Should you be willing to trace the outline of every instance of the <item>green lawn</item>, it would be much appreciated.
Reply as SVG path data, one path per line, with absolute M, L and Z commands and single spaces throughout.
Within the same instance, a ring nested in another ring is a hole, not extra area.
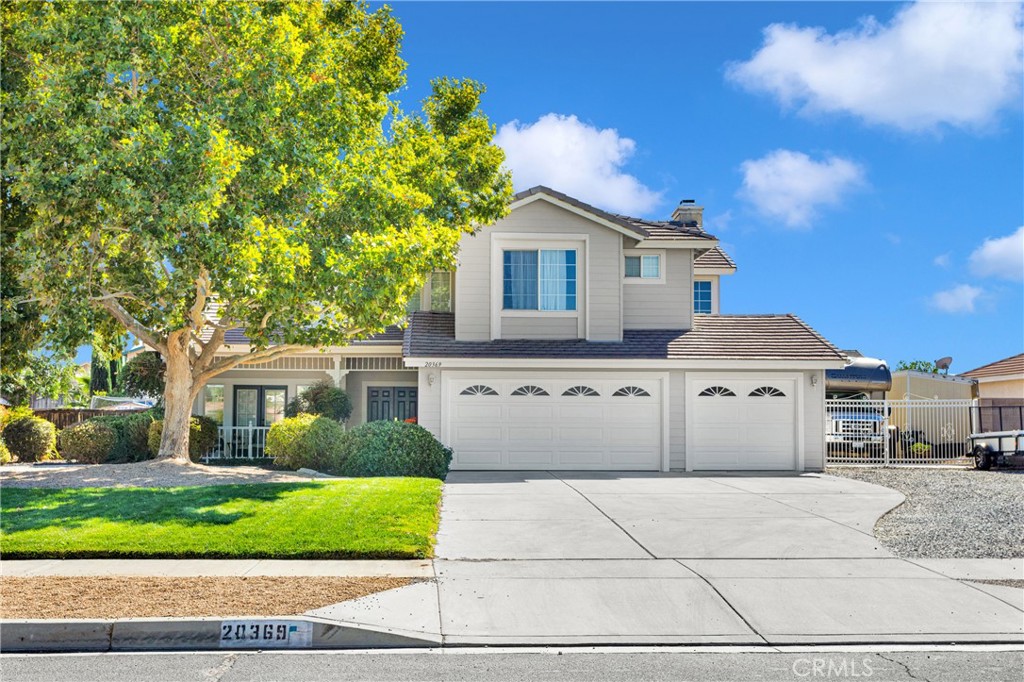
M 440 480 L 417 478 L 367 478 L 325 482 L 156 488 L 5 488 L 0 495 L 0 550 L 4 559 L 55 558 L 245 558 L 390 559 L 431 557 L 439 516 Z

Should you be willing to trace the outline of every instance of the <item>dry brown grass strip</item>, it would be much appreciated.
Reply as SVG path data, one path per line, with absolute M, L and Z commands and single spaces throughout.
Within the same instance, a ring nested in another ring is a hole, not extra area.
M 6 577 L 0 578 L 0 617 L 7 619 L 106 619 L 140 617 L 220 617 L 297 615 L 309 610 L 407 585 L 416 581 L 406 578 L 382 577 L 277 577 L 251 576 L 211 577 Z

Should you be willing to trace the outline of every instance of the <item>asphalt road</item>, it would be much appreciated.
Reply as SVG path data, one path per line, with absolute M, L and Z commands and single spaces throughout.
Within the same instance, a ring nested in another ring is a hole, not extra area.
M 527 680 L 531 682 L 577 680 L 591 682 L 656 680 L 725 682 L 809 680 L 849 680 L 880 682 L 1020 682 L 1024 677 L 1024 651 L 1000 647 L 973 647 L 954 650 L 889 652 L 868 650 L 826 651 L 821 649 L 780 653 L 695 652 L 672 649 L 539 650 L 511 651 L 447 650 L 443 652 L 240 652 L 236 653 L 0 655 L 0 676 L 5 682 L 40 681 L 164 682 L 169 681 L 226 682 L 284 680 L 490 681 Z

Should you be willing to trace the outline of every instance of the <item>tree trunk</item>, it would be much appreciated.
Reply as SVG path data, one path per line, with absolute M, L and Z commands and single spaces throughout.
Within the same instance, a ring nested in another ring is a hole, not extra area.
M 164 402 L 164 420 L 161 440 L 157 459 L 189 462 L 189 429 L 192 405 L 194 398 L 192 371 L 187 344 L 172 334 L 167 345 L 168 351 L 164 359 L 166 364 Z

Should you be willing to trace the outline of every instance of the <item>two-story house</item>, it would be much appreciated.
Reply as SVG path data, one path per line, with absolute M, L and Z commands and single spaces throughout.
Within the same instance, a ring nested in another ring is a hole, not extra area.
M 223 422 L 227 441 L 245 438 L 281 417 L 285 401 L 316 380 L 328 377 L 347 390 L 355 405 L 350 425 L 372 420 L 412 417 L 455 450 L 454 469 L 729 470 L 816 470 L 824 467 L 824 370 L 844 367 L 844 354 L 794 315 L 719 315 L 720 277 L 734 273 L 735 265 L 702 226 L 701 207 L 683 201 L 668 221 L 652 221 L 611 214 L 542 186 L 515 195 L 508 217 L 463 237 L 455 273 L 434 273 L 413 305 L 407 328 L 394 328 L 367 341 L 313 355 L 299 355 L 230 371 L 207 388 L 196 409 Z M 230 336 L 224 353 L 244 348 L 244 336 Z

